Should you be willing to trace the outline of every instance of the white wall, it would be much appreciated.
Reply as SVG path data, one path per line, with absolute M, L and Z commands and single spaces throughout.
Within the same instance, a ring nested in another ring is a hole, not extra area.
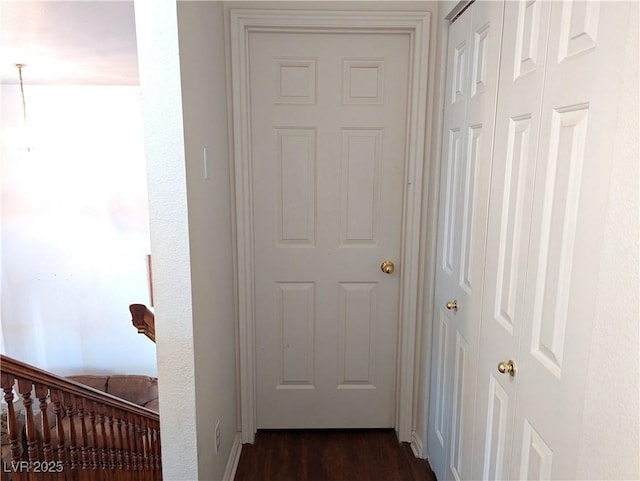
M 164 480 L 222 480 L 237 431 L 236 369 L 233 255 L 230 187 L 231 181 L 227 122 L 225 61 L 222 2 L 187 2 L 140 0 L 135 3 L 141 83 L 144 100 L 146 138 L 148 155 L 150 213 L 156 301 L 156 323 Z M 214 427 L 219 419 L 221 434 L 220 452 L 215 453 Z M 209 179 L 204 177 L 203 150 L 207 146 Z
M 136 0 L 135 6 L 140 82 L 143 100 L 144 135 L 147 160 L 151 247 L 153 259 L 156 336 L 158 366 L 163 475 L 165 481 L 198 480 L 198 446 L 196 437 L 195 380 L 194 367 L 195 363 L 190 254 L 187 202 L 187 191 L 178 40 L 177 10 L 175 1 Z
M 639 3 L 634 3 L 626 47 L 625 64 L 612 162 L 608 207 L 600 263 L 600 276 L 587 381 L 578 466 L 578 479 L 640 479 L 640 426 L 639 311 L 639 238 L 639 144 L 639 63 L 638 38 Z
M 186 158 L 194 328 L 196 408 L 199 480 L 221 480 L 238 429 L 236 387 L 236 342 L 234 288 L 234 247 L 232 233 L 230 156 L 228 147 L 226 74 L 222 2 L 196 2 L 180 1 L 178 5 L 178 20 Z M 213 453 L 215 423 L 220 420 L 221 444 L 217 455 Z M 203 151 L 207 147 L 208 178 L 204 176 Z
M 29 134 L 26 141 L 33 150 L 26 152 L 23 142 L 22 106 L 19 85 L 3 85 L 1 89 L 2 115 L 1 185 L 2 191 L 2 315 L 3 353 L 20 360 L 62 375 L 85 373 L 123 373 L 156 375 L 155 345 L 132 327 L 128 306 L 132 303 L 149 303 L 145 256 L 149 253 L 149 238 L 145 165 L 139 87 L 25 85 Z

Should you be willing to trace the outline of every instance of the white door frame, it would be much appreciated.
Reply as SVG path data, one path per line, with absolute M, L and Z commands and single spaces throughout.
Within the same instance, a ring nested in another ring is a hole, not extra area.
M 243 443 L 253 443 L 256 430 L 256 388 L 253 233 L 251 126 L 249 87 L 249 35 L 253 32 L 376 33 L 403 34 L 410 35 L 411 49 L 406 142 L 400 273 L 399 330 L 398 343 L 396 409 L 395 428 L 400 441 L 410 442 L 413 422 L 414 376 L 417 323 L 421 318 L 418 287 L 419 281 L 420 228 L 426 129 L 428 61 L 430 25 L 430 12 L 285 10 L 271 9 L 230 9 L 230 23 L 231 99 L 232 103 L 237 251 L 237 294 L 240 426 Z

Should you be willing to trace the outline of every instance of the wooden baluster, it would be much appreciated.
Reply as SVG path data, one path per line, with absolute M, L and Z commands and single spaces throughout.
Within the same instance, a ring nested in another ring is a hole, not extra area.
M 151 455 L 150 464 L 150 468 L 152 475 L 152 479 L 155 479 L 155 474 L 157 470 L 157 459 L 155 438 L 156 434 L 153 421 L 149 421 L 149 431 L 150 447 Z
M 98 451 L 98 465 L 99 469 L 103 472 L 102 476 L 104 477 L 108 465 L 107 460 L 107 435 L 104 426 L 104 406 L 96 405 L 96 419 L 98 422 L 98 431 L 95 433 L 99 440 L 98 446 L 101 448 Z
M 145 480 L 145 451 L 143 429 L 143 418 L 138 417 L 136 433 L 137 433 L 138 459 L 139 459 L 138 464 L 139 464 L 140 478 Z
M 80 473 L 80 478 L 85 481 L 91 481 L 90 474 L 91 465 L 90 454 L 90 448 L 88 436 L 87 425 L 86 399 L 81 398 L 77 398 L 77 404 L 78 416 L 80 423 L 80 435 L 81 440 L 80 447 L 81 452 Z
M 90 465 L 91 469 L 89 477 L 92 480 L 100 481 L 101 480 L 99 468 L 98 451 L 99 447 L 96 426 L 95 402 L 91 401 L 86 403 L 86 408 L 88 411 L 89 428 L 91 429 L 91 435 L 90 439 L 91 441 L 89 450 L 90 458 Z
M 140 449 L 142 476 L 145 481 L 147 480 L 148 466 L 148 449 L 146 435 L 145 419 L 141 417 L 140 422 L 138 429 L 140 444 Z
M 114 411 L 112 407 L 107 408 L 108 432 L 108 443 L 109 465 L 109 469 L 113 472 L 116 468 L 116 444 L 114 428 Z
M 149 420 L 150 429 L 149 427 L 151 450 L 152 454 L 151 465 L 152 479 L 156 480 L 157 474 L 157 465 L 158 461 L 157 456 L 156 439 L 157 433 L 155 428 L 155 424 L 153 420 Z
M 162 466 L 161 443 L 161 434 L 159 421 L 157 422 L 153 421 L 156 426 L 156 441 L 155 439 L 156 447 L 156 452 L 157 468 L 161 480 Z
M 151 440 L 151 431 L 149 421 L 147 417 L 143 419 L 145 446 L 145 465 L 146 475 L 147 479 L 152 480 L 153 458 Z
M 131 450 L 131 456 L 132 472 L 135 480 L 137 480 L 139 476 L 137 472 L 139 464 L 138 448 L 137 433 L 137 420 L 135 415 L 130 414 L 129 420 L 130 424 Z
M 0 382 L 4 393 L 4 399 L 7 404 L 7 424 L 9 437 L 10 439 L 12 464 L 10 468 L 12 472 L 12 479 L 19 481 L 26 479 L 26 473 L 17 469 L 21 460 L 21 449 L 17 424 L 17 420 L 13 404 L 14 396 L 13 388 L 15 379 L 13 375 L 2 373 Z
M 103 466 L 105 479 L 110 479 L 110 473 L 109 475 L 110 468 L 109 445 L 109 439 L 108 416 L 107 414 L 108 408 L 107 406 L 100 404 L 100 412 L 102 416 L 102 421 L 99 426 L 100 428 L 101 450 L 101 462 Z
M 158 473 L 161 469 L 160 443 L 160 435 L 159 428 L 154 421 L 154 443 L 155 465 L 155 469 Z
M 128 421 L 128 434 L 129 438 L 130 458 L 130 468 L 132 475 L 132 479 L 136 479 L 137 473 L 134 472 L 137 470 L 137 458 L 136 454 L 135 433 L 135 426 L 134 419 L 133 415 L 129 414 Z
M 51 435 L 49 423 L 49 418 L 47 412 L 48 408 L 48 404 L 47 400 L 49 392 L 49 388 L 47 386 L 40 384 L 36 384 L 36 396 L 39 401 L 39 407 L 41 414 L 42 444 L 44 464 L 47 468 L 44 473 L 43 478 L 47 480 L 52 480 L 55 476 L 56 469 L 51 442 Z
M 155 465 L 156 461 L 153 454 L 153 431 L 151 428 L 151 420 L 146 417 L 145 422 L 147 426 L 147 444 L 149 451 L 147 455 L 147 459 L 148 463 L 147 469 L 149 472 L 149 479 L 153 481 L 153 469 Z
M 145 434 L 146 442 L 146 463 L 147 475 L 149 480 L 153 480 L 153 476 L 155 462 L 153 448 L 153 444 L 151 422 L 147 417 L 144 420 L 146 435 Z
M 140 421 L 141 451 L 142 459 L 143 479 L 148 480 L 149 468 L 149 450 L 147 433 L 146 420 L 145 418 L 141 418 Z
M 76 424 L 76 420 L 75 397 L 68 393 L 63 393 L 63 398 L 69 430 L 69 455 L 71 479 L 75 481 L 79 480 L 79 470 L 80 466 L 79 459 L 79 453 L 77 441 Z
M 131 416 L 130 425 L 130 429 L 132 440 L 132 468 L 134 472 L 138 471 L 140 466 L 139 448 L 138 437 L 138 433 L 137 416 Z M 134 476 L 138 477 L 138 472 Z
M 63 427 L 63 416 L 62 395 L 60 391 L 56 390 L 51 390 L 51 398 L 54 408 L 54 414 L 56 418 L 56 430 L 57 444 L 56 448 L 58 461 L 63 467 L 62 473 L 58 473 L 58 480 L 69 480 L 71 475 L 67 460 L 65 441 L 65 435 Z
M 158 434 L 158 436 L 156 440 L 156 452 L 158 456 L 158 468 L 161 474 L 162 472 L 162 431 L 160 431 L 160 422 L 159 420 L 156 424 L 156 431 Z
M 147 418 L 142 418 L 142 438 L 144 445 L 144 465 L 145 479 L 151 480 L 151 445 L 149 442 L 149 422 Z
M 124 454 L 123 431 L 123 413 L 117 410 L 115 416 L 116 431 L 117 441 L 116 464 L 118 472 L 123 472 L 125 468 L 124 465 Z
M 155 421 L 152 420 L 151 423 L 152 428 L 151 431 L 152 435 L 151 438 L 152 442 L 153 458 L 153 464 L 152 468 L 153 476 L 153 480 L 158 479 L 159 465 L 159 447 L 158 438 L 159 434 L 156 425 Z
M 128 480 L 132 479 L 131 472 L 131 453 L 130 434 L 129 415 L 125 413 L 122 420 L 123 426 L 123 457 L 125 473 L 126 473 L 125 479 Z
M 31 392 L 33 388 L 33 383 L 29 380 L 18 378 L 18 391 L 22 397 L 22 403 L 25 409 L 26 417 L 26 430 L 28 461 L 29 459 L 28 479 L 31 481 L 38 481 L 40 475 L 36 471 L 36 465 L 39 460 L 39 455 L 38 450 L 34 416 L 32 405 L 34 400 L 31 397 Z

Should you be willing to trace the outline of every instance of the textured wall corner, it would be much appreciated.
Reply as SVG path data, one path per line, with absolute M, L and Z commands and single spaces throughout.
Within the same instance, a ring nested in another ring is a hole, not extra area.
M 182 109 L 176 1 L 135 0 L 135 8 L 146 149 L 152 256 L 153 254 L 156 330 L 162 446 L 163 476 L 166 481 L 198 480 L 197 456 L 194 361 L 193 318 L 184 139 Z
M 638 317 L 639 259 L 638 245 L 639 181 L 638 164 L 640 140 L 639 135 L 638 105 L 640 104 L 638 74 L 639 70 L 638 33 L 639 4 L 635 3 L 632 8 L 626 49 L 625 66 L 613 156 L 608 207 L 600 266 L 600 276 L 588 377 L 577 475 L 579 479 L 640 479 L 640 439 L 638 357 L 639 331 Z

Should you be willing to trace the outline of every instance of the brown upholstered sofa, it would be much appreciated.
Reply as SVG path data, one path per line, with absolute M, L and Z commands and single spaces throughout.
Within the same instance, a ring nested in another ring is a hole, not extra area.
M 74 376 L 68 376 L 69 379 L 126 400 L 154 411 L 158 413 L 158 397 L 157 378 L 139 375 L 76 375 Z

